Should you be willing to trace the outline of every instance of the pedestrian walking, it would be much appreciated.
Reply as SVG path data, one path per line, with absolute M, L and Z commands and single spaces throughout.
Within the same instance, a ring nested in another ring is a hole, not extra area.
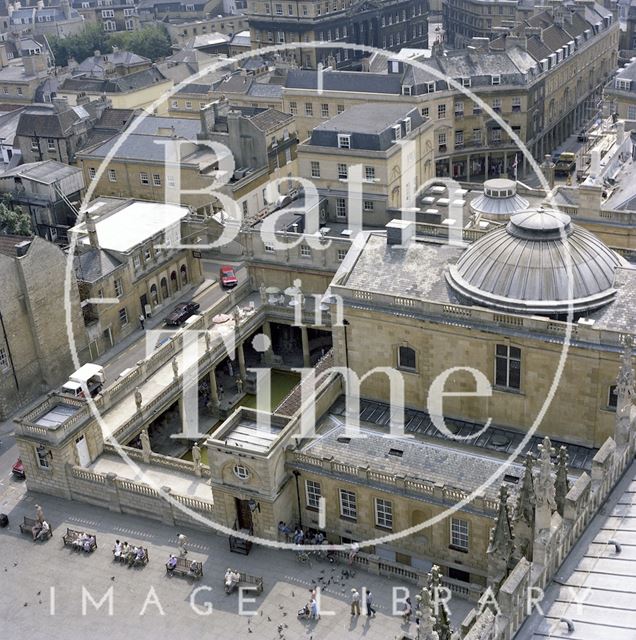
M 143 314 L 140 314 L 139 319 L 140 325 L 142 330 L 146 329 L 145 328 L 145 318 Z
M 179 556 L 185 556 L 188 552 L 186 547 L 188 539 L 183 533 L 179 533 L 177 537 L 177 545 L 179 552 Z
M 355 588 L 351 588 L 351 614 L 352 616 L 361 614 L 360 605 L 360 593 Z
M 320 617 L 318 603 L 316 598 L 312 597 L 309 604 L 310 604 L 310 615 L 311 619 L 318 620 L 319 620 Z
M 376 612 L 375 608 L 371 605 L 373 605 L 373 595 L 371 591 L 367 589 L 366 594 L 366 600 L 367 616 L 370 617 L 375 617 L 376 613 Z
M 222 384 L 219 384 L 218 389 L 218 394 L 220 398 L 222 398 L 224 393 L 224 389 Z
M 404 605 L 402 615 L 403 619 L 406 623 L 410 622 L 413 610 L 412 609 L 412 605 L 410 597 L 407 597 Z
M 357 542 L 353 542 L 351 546 L 351 547 L 348 558 L 348 564 L 351 566 L 360 548 L 359 544 Z

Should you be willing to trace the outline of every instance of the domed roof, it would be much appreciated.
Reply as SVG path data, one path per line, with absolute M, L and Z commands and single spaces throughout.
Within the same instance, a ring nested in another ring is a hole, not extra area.
M 506 218 L 529 208 L 529 201 L 516 194 L 516 189 L 517 185 L 515 181 L 501 178 L 484 181 L 484 193 L 478 196 L 471 201 L 470 206 L 473 211 L 487 218 L 495 219 L 504 217 Z
M 456 264 L 449 267 L 447 279 L 455 291 L 479 305 L 506 311 L 547 315 L 566 314 L 571 306 L 575 313 L 595 309 L 609 303 L 616 293 L 613 287 L 615 269 L 627 263 L 590 232 L 571 223 L 570 217 L 559 211 L 541 209 L 532 209 L 512 216 L 506 227 L 492 231 L 470 246 L 462 255 Z M 571 280 L 572 292 L 569 296 L 568 264 L 571 264 Z

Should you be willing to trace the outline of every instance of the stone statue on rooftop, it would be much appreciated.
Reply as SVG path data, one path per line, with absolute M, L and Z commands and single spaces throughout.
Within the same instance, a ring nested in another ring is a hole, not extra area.
M 198 445 L 195 443 L 192 448 L 192 457 L 194 465 L 194 471 L 197 476 L 201 476 L 201 451 Z
M 172 359 L 172 366 L 174 378 L 177 379 L 179 375 L 178 363 L 176 357 Z
M 259 290 L 260 299 L 262 304 L 266 304 L 267 302 L 267 297 L 266 288 L 264 284 L 265 283 L 261 283 Z
M 206 352 L 209 352 L 211 348 L 211 337 L 209 331 L 205 331 L 204 334 L 205 344 L 205 348 Z
M 142 395 L 138 386 L 135 389 L 134 396 L 135 400 L 136 408 L 138 412 L 141 411 L 142 405 Z
M 151 454 L 152 452 L 148 433 L 147 429 L 143 429 L 140 435 L 140 440 L 142 447 L 142 456 L 144 463 L 150 463 Z

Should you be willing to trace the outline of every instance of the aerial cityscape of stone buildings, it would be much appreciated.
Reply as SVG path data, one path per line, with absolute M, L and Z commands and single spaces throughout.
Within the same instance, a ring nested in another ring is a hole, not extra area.
M 0 413 L 8 454 L 19 457 L 27 493 L 8 515 L 22 519 L 26 500 L 65 505 L 64 528 L 74 529 L 73 509 L 94 508 L 85 528 L 116 518 L 228 539 L 223 565 L 249 553 L 290 554 L 311 566 L 310 551 L 267 548 L 320 532 L 335 549 L 330 561 L 421 590 L 412 617 L 387 614 L 385 637 L 434 640 L 488 640 L 633 637 L 636 622 L 611 612 L 623 610 L 632 579 L 629 497 L 617 498 L 633 477 L 636 446 L 633 357 L 636 317 L 636 9 L 629 0 L 299 0 L 295 2 L 188 0 L 29 0 L 0 3 Z M 543 614 L 526 607 L 527 594 L 560 589 L 592 590 L 594 604 L 575 613 L 564 595 L 546 600 Z M 103 378 L 93 393 L 85 379 L 75 394 L 62 384 L 88 364 Z M 463 603 L 451 620 L 445 608 L 427 609 L 439 585 Z M 361 638 L 367 632 L 353 625 L 331 629 L 335 637 Z M 327 616 L 310 629 L 317 639 Z M 315 590 L 314 579 L 291 583 Z M 594 570 L 601 557 L 613 570 Z M 599 543 L 594 526 L 608 534 Z

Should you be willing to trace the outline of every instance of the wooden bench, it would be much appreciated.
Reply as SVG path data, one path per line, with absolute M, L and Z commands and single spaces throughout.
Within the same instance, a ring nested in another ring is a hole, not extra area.
M 129 559 L 128 556 L 132 551 L 132 547 L 129 547 L 129 551 L 126 555 L 116 556 L 115 557 L 113 548 L 113 554 L 114 560 L 124 563 L 128 564 L 130 566 L 144 566 L 148 563 L 149 559 L 148 549 L 142 546 L 144 553 L 144 559 L 140 560 L 135 557 L 133 560 Z
M 36 520 L 25 516 L 22 523 L 19 526 L 21 533 L 26 534 L 32 535 L 32 529 L 36 524 Z M 46 539 L 50 538 L 52 535 L 53 528 L 48 521 L 46 521 L 49 525 L 49 531 Z M 45 538 L 40 537 L 39 540 L 44 540 Z
M 237 592 L 241 587 L 247 587 L 249 591 L 252 591 L 258 594 L 262 593 L 263 589 L 263 577 L 254 576 L 241 572 L 239 581 L 236 585 Z
M 176 559 L 177 563 L 174 569 L 169 569 L 166 562 L 166 571 L 168 575 L 173 575 L 175 574 L 196 579 L 200 579 L 203 574 L 202 563 L 197 561 L 192 561 L 186 558 L 180 557 Z
M 66 546 L 71 546 L 75 550 L 85 550 L 83 544 L 81 545 L 75 544 L 79 537 L 86 532 L 81 531 L 67 528 L 67 533 L 62 536 L 63 544 Z M 94 551 L 97 547 L 96 536 L 93 534 L 86 534 L 91 536 L 93 539 L 89 552 Z

